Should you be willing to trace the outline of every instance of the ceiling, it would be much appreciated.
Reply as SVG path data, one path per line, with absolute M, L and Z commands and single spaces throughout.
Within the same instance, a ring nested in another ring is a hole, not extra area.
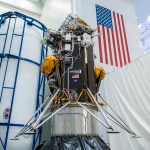
M 42 6 L 44 4 L 46 0 L 27 0 L 29 1 L 41 4 Z

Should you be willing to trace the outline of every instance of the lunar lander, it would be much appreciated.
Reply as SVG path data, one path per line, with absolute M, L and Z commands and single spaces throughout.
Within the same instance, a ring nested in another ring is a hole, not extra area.
M 41 66 L 41 71 L 47 78 L 47 82 L 49 86 L 50 91 L 53 96 L 49 96 L 38 109 L 28 122 L 16 136 L 15 138 L 27 133 L 31 133 L 36 134 L 36 130 L 42 127 L 50 118 L 52 123 L 51 128 L 51 136 L 48 141 L 42 143 L 36 148 L 42 150 L 49 150 L 47 149 L 56 150 L 68 150 L 83 149 L 109 150 L 109 148 L 98 135 L 98 127 L 97 122 L 99 122 L 108 129 L 108 133 L 116 133 L 111 125 L 110 121 L 112 121 L 132 135 L 136 137 L 136 135 L 123 120 L 122 118 L 118 116 L 108 103 L 98 93 L 101 82 L 105 76 L 105 72 L 103 68 L 99 66 L 94 66 L 93 43 L 93 38 L 101 35 L 95 35 L 95 31 L 80 18 L 69 15 L 63 23 L 58 31 L 48 30 L 45 34 L 43 41 L 43 43 L 49 46 L 53 50 L 53 55 L 47 57 L 44 61 Z M 107 105 L 114 112 L 114 116 L 107 111 L 108 110 L 103 108 L 104 105 Z M 104 121 L 98 117 L 98 112 L 100 112 L 104 119 Z M 98 99 L 102 100 L 100 103 Z

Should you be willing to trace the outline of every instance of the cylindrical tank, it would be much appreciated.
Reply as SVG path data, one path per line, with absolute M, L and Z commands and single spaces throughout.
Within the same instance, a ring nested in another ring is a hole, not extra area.
M 52 128 L 51 132 L 52 136 L 56 136 L 69 135 L 67 136 L 76 135 L 98 135 L 98 131 L 97 120 L 90 115 L 86 110 L 81 107 L 77 106 L 68 106 L 62 110 L 57 114 L 54 116 L 51 122 L 52 126 Z M 97 115 L 97 110 L 94 106 L 89 103 L 89 104 L 87 107 L 90 111 L 96 115 Z
M 44 92 L 45 80 L 44 76 L 39 71 L 41 63 L 47 54 L 47 47 L 44 47 L 41 43 L 42 37 L 43 39 L 43 34 L 46 28 L 43 24 L 36 20 L 32 18 L 17 12 L 9 12 L 4 14 L 0 15 L 0 150 L 19 150 L 17 149 L 25 150 L 29 150 L 34 149 L 40 140 L 41 130 L 37 130 L 37 135 L 25 135 L 21 137 L 21 142 L 18 140 L 11 140 L 21 129 L 28 120 L 33 114 L 43 100 L 44 96 Z

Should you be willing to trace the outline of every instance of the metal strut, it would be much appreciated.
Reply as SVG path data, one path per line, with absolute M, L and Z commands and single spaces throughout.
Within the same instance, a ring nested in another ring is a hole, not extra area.
M 46 113 L 54 99 L 57 95 L 60 90 L 59 88 L 57 91 L 47 105 L 44 109 L 42 113 L 40 115 L 37 120 L 32 126 L 33 129 L 37 128 L 36 127 L 40 122 Z
M 21 135 L 28 127 L 29 126 L 28 124 L 32 124 L 37 119 L 38 116 L 32 121 L 33 118 L 35 117 L 35 115 L 37 115 L 37 113 L 39 112 L 47 101 L 51 96 L 49 96 L 45 99 L 45 101 L 41 104 L 41 106 L 36 110 L 36 112 L 32 115 L 32 117 L 29 119 L 29 121 L 23 126 L 23 128 L 17 133 L 17 135 L 15 136 L 15 138 Z M 32 122 L 31 121 L 32 121 Z
M 106 127 L 106 128 L 111 129 L 113 130 L 112 126 L 108 120 L 108 119 L 115 123 L 117 125 L 121 128 L 123 129 L 130 134 L 134 136 L 133 137 L 137 138 L 137 137 L 139 138 L 131 129 L 123 120 L 111 107 L 100 95 L 99 93 L 100 98 L 108 105 L 108 106 L 122 122 L 122 123 L 113 116 L 106 110 L 101 108 L 96 100 L 88 87 L 87 86 L 87 90 L 90 95 L 95 103 L 99 111 L 100 111 L 108 125 L 108 128 L 103 122 L 102 123 L 100 119 L 95 116 L 94 115 L 94 114 L 90 112 L 87 108 L 80 103 L 77 102 L 78 104 L 86 110 L 94 117 Z M 104 110 L 105 112 L 105 113 L 103 112 Z
M 99 111 L 100 111 L 104 118 L 109 127 L 109 129 L 112 129 L 112 125 L 111 125 L 103 111 L 96 100 L 91 92 L 87 86 L 87 90 L 94 101 Z
M 134 137 L 138 137 L 132 130 L 124 121 L 114 110 L 106 101 L 99 93 L 98 95 L 105 103 L 112 111 L 118 118 L 117 120 L 114 116 L 111 115 L 113 114 L 111 114 L 107 111 L 103 109 L 108 115 L 106 115 L 106 117 L 116 124 L 127 132 L 134 136 Z
M 109 126 L 108 126 L 102 121 L 94 114 L 90 111 L 83 105 L 79 102 L 76 103 L 78 104 L 83 108 L 89 113 L 96 119 L 104 126 L 108 129 L 109 129 Z
M 53 113 L 52 114 L 51 116 L 50 116 L 37 126 L 35 129 L 38 129 L 40 127 L 50 119 L 55 115 L 69 104 L 72 102 L 70 101 L 68 102 L 63 106 L 57 110 Z
M 69 104 L 72 102 L 70 101 L 68 102 L 63 106 L 57 110 L 53 113 L 52 114 L 49 112 L 48 111 L 49 107 L 50 109 L 51 104 L 59 92 L 60 90 L 59 88 L 57 91 L 46 106 L 43 110 L 39 116 L 38 113 L 40 112 L 44 105 L 50 97 L 51 96 L 48 96 L 41 106 L 38 109 L 29 120 L 17 134 L 14 138 L 15 139 L 20 136 L 24 134 L 27 134 L 28 131 L 30 134 L 31 130 L 33 133 L 33 130 L 37 130 L 39 128 L 50 119 L 55 115 Z

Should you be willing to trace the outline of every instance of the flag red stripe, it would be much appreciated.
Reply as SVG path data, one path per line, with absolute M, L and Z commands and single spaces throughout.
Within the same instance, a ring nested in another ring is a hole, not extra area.
M 123 52 L 124 64 L 126 64 L 125 50 L 124 47 L 122 33 L 120 21 L 119 14 L 117 12 L 117 17 L 119 28 L 120 37 L 121 41 L 122 51 Z
M 105 29 L 103 25 L 102 27 L 102 32 L 104 45 L 104 49 L 105 61 L 107 65 L 108 63 L 108 57 L 106 44 L 106 40 Z
M 100 58 L 100 62 L 103 63 L 102 49 L 101 36 L 101 35 L 98 36 L 99 50 Z M 100 33 L 100 26 L 98 24 L 97 27 L 98 33 Z
M 125 41 L 126 50 L 128 59 L 129 64 L 130 62 L 130 56 L 128 47 L 126 34 L 125 29 L 123 17 L 123 15 L 121 15 L 122 24 L 123 28 L 123 30 Z
M 113 12 L 114 24 L 116 33 L 115 31 L 116 35 L 116 37 L 118 48 L 119 57 L 120 63 L 121 68 L 122 66 L 122 62 L 120 49 L 119 40 L 117 27 L 116 20 L 115 12 Z
M 111 65 L 113 65 L 112 55 L 112 51 L 111 47 L 110 38 L 109 28 L 107 28 L 107 32 L 108 42 L 109 49 L 110 61 Z
M 111 29 L 112 35 L 112 39 L 113 45 L 114 53 L 115 63 L 117 67 L 118 65 L 117 56 L 116 52 L 116 48 L 114 36 L 114 31 L 115 30 Z

